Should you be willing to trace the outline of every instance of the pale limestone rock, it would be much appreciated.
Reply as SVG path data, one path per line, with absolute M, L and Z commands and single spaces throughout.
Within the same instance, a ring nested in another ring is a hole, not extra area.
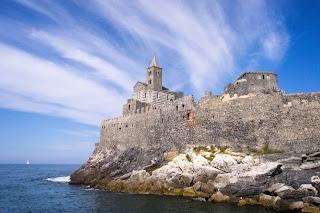
M 183 196 L 190 197 L 197 197 L 197 195 L 195 191 L 194 191 L 192 187 L 187 187 L 183 189 Z
M 282 187 L 286 185 L 282 183 L 276 183 L 272 185 L 266 190 L 269 192 L 273 192 Z
M 295 190 L 294 188 L 290 186 L 285 185 L 281 187 L 274 191 L 275 193 L 281 197 L 286 194 Z
M 320 193 L 320 177 L 318 176 L 312 176 L 311 179 L 311 183 L 317 190 L 319 195 Z
M 141 170 L 137 171 L 133 170 L 135 171 L 132 171 L 130 178 L 130 182 L 131 181 L 142 183 L 151 175 L 144 170 Z
M 296 201 L 298 202 L 294 202 L 289 205 L 289 209 L 291 210 L 302 209 L 304 207 L 304 203 L 301 201 Z
M 194 172 L 195 170 L 194 177 L 194 181 L 198 181 L 206 183 L 207 182 L 210 180 L 216 180 L 214 179 L 218 176 L 217 175 L 222 173 L 221 171 L 215 168 L 208 166 L 203 166 L 199 167 L 194 167 Z
M 308 162 L 301 164 L 300 169 L 312 169 L 320 167 L 320 162 Z
M 313 193 L 314 197 L 315 196 L 318 194 L 317 189 L 310 184 L 303 184 L 299 187 L 298 191 L 304 192 L 308 192 Z
M 256 177 L 258 175 L 266 174 L 277 168 L 280 164 L 277 162 L 266 162 L 255 166 L 252 166 L 250 171 L 249 171 L 245 173 L 244 172 L 244 176 L 251 176 Z
M 216 189 L 220 189 L 225 187 L 230 184 L 235 183 L 238 181 L 238 176 L 234 175 L 236 174 L 231 174 L 230 173 L 226 174 L 221 174 L 217 175 L 216 179 L 214 180 L 213 184 Z
M 229 200 L 230 198 L 229 196 L 225 195 L 223 195 L 219 190 L 218 192 L 214 194 L 210 197 L 208 201 L 210 202 L 214 201 L 213 202 L 221 203 L 219 202 L 225 202 Z
M 254 157 L 249 155 L 250 156 L 245 156 L 242 161 L 242 163 L 250 165 L 252 165 L 256 164 Z
M 272 206 L 273 206 L 274 202 L 274 197 L 269 195 L 263 194 L 262 193 L 259 197 L 259 204 L 265 206 L 269 206 L 267 207 Z
M 309 203 L 315 204 L 319 206 L 320 204 L 320 197 L 309 196 L 304 198 L 303 197 L 303 201 Z
M 231 155 L 223 154 L 217 154 L 213 160 L 211 161 L 210 165 L 214 167 L 223 171 L 230 171 L 230 168 L 233 166 L 237 164 L 237 162 Z

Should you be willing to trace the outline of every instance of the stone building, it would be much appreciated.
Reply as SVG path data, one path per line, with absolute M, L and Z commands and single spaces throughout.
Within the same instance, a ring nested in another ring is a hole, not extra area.
M 278 92 L 277 74 L 270 72 L 245 72 L 233 83 L 228 85 L 225 89 L 225 93 L 230 95 L 232 96 L 236 94 L 239 96 L 241 95 L 245 95 L 251 93 L 265 93 Z
M 163 70 L 154 56 L 147 70 L 146 82 L 138 82 L 134 85 L 132 98 L 123 106 L 123 116 L 102 121 L 101 128 L 100 145 L 109 149 L 122 150 L 132 147 L 148 148 L 154 147 L 156 151 L 158 146 L 169 150 L 178 150 L 184 148 L 188 145 L 204 145 L 213 144 L 233 147 L 239 149 L 267 146 L 271 148 L 299 153 L 317 151 L 320 146 L 320 93 L 292 94 L 285 94 L 279 91 L 276 74 L 269 72 L 247 72 L 243 74 L 233 83 L 228 85 L 222 95 L 216 96 L 209 92 L 197 102 L 190 96 L 185 96 L 180 92 L 171 91 L 162 85 Z
M 178 98 L 184 97 L 182 92 L 175 92 L 171 91 L 162 85 L 162 69 L 157 60 L 155 56 L 154 56 L 147 70 L 146 77 L 146 83 L 138 81 L 133 88 L 133 97 L 127 100 L 127 103 L 123 107 L 123 116 L 128 115 L 134 113 L 140 112 L 144 112 L 151 108 L 155 108 L 159 105 L 164 104 L 171 101 L 172 102 Z

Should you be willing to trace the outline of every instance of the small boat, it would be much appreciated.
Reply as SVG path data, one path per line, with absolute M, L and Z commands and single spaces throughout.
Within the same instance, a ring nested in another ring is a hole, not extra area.
M 28 159 L 26 163 L 28 166 L 30 163 Z

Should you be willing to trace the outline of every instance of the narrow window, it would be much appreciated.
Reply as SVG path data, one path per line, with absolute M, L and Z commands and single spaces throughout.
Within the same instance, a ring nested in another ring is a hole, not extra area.
M 157 100 L 159 97 L 159 93 L 157 91 Z
M 184 104 L 182 104 L 182 108 L 184 108 Z
M 176 110 L 178 110 L 178 106 L 176 106 Z
M 152 80 L 149 80 L 149 84 L 153 83 L 152 82 Z
M 190 120 L 190 113 L 191 112 L 187 113 L 187 120 Z
M 265 79 L 265 75 L 262 75 L 262 79 Z
M 129 107 L 129 111 L 131 109 L 131 105 L 129 103 L 128 109 Z

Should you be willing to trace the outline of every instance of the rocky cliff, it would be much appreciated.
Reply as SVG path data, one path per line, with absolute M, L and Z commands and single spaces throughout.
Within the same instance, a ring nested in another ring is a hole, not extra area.
M 265 147 L 261 149 L 252 149 L 245 152 L 236 152 L 229 148 L 212 145 L 204 146 L 187 146 L 184 151 L 167 150 L 161 147 L 156 147 L 145 149 L 134 147 L 124 150 L 110 150 L 98 144 L 96 149 L 88 161 L 77 171 L 71 177 L 71 184 L 85 184 L 100 189 L 125 192 L 165 195 L 186 196 L 212 202 L 236 202 L 239 206 L 246 205 L 260 205 L 281 210 L 285 209 L 300 210 L 307 212 L 319 212 L 320 200 L 319 194 L 320 190 L 320 153 L 318 152 L 306 155 L 287 153 Z
M 239 205 L 261 205 L 278 209 L 295 209 L 307 212 L 319 212 L 320 198 L 320 93 L 287 95 L 276 92 L 249 94 L 241 96 L 233 95 L 213 96 L 209 94 L 196 103 L 191 96 L 185 96 L 162 105 L 156 105 L 151 108 L 102 122 L 100 142 L 87 162 L 71 176 L 71 184 L 84 184 L 96 188 L 115 191 L 152 194 L 186 196 L 214 202 L 235 202 Z

